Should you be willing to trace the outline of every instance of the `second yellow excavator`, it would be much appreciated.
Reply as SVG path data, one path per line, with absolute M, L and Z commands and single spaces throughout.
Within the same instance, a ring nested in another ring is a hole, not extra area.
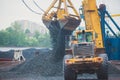
M 66 41 L 69 41 L 67 45 L 68 45 L 66 49 L 66 56 L 65 54 L 63 62 L 64 78 L 66 80 L 77 80 L 77 75 L 80 74 L 88 73 L 91 74 L 96 74 L 98 79 L 99 80 L 108 80 L 108 58 L 106 53 L 105 52 L 105 51 L 102 32 L 100 21 L 100 17 L 98 13 L 98 10 L 96 6 L 96 0 L 83 0 L 82 3 L 82 7 L 81 11 L 84 16 L 85 26 L 86 29 L 84 30 L 75 30 L 73 34 L 73 35 L 69 36 L 71 37 L 66 39 L 69 39 Z M 104 7 L 104 5 L 101 5 L 100 8 Z

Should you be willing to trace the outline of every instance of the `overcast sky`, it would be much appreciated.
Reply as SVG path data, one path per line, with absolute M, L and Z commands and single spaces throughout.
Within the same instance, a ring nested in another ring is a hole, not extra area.
M 10 26 L 10 24 L 16 20 L 27 20 L 35 22 L 41 25 L 43 25 L 42 21 L 41 20 L 41 16 L 43 15 L 38 15 L 32 12 L 27 8 L 26 7 L 22 2 L 22 0 L 0 0 L 0 30 Z M 98 5 L 99 4 L 101 3 L 105 3 L 106 4 L 108 9 L 111 14 L 120 14 L 120 9 L 119 4 L 120 6 L 120 0 L 97 0 Z M 39 5 L 39 6 L 45 10 L 46 10 L 48 6 L 49 6 L 52 1 L 53 0 L 35 0 Z M 34 6 L 32 0 L 25 0 L 26 2 L 30 7 L 38 12 L 43 13 L 40 10 L 35 7 L 35 4 Z M 78 10 L 81 4 L 81 1 L 83 0 L 71 0 L 76 8 Z M 118 18 L 120 19 L 120 17 Z M 120 20 L 118 21 L 120 22 Z

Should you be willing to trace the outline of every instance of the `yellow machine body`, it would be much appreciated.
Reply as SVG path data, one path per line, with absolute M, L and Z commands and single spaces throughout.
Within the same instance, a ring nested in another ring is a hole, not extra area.
M 85 64 L 88 64 L 87 67 L 90 63 L 94 66 L 99 65 L 101 65 L 103 61 L 103 58 L 97 56 L 98 54 L 96 53 L 100 53 L 99 54 L 103 52 L 104 52 L 104 48 L 103 44 L 102 33 L 101 28 L 100 19 L 97 8 L 96 4 L 96 0 L 83 0 L 82 3 L 82 11 L 84 15 L 85 27 L 86 27 L 85 31 L 84 29 L 85 33 L 89 33 L 88 32 L 92 33 L 91 43 L 92 41 L 94 45 L 94 54 L 93 56 L 95 57 L 87 57 L 83 58 L 82 56 L 82 58 L 78 58 L 74 57 L 70 59 L 66 59 L 65 62 L 66 64 L 70 65 L 74 64 L 75 65 L 80 64 L 81 66 Z M 75 30 L 74 33 L 74 35 L 76 39 L 71 41 L 70 41 L 72 45 L 78 45 L 82 43 L 85 44 L 83 43 L 88 43 L 86 42 L 79 42 L 78 37 L 78 35 L 82 33 L 82 30 Z M 70 54 L 69 53 L 75 54 L 74 53 L 72 50 L 68 49 L 66 49 L 66 53 Z M 83 56 L 85 56 L 84 54 L 86 53 L 83 53 Z M 96 67 L 100 68 L 98 66 Z
M 95 41 L 96 48 L 104 48 L 103 44 L 102 33 L 101 28 L 100 19 L 97 8 L 96 4 L 96 0 L 83 0 L 82 5 L 83 3 L 82 7 L 83 5 L 83 12 L 86 26 L 86 30 L 92 30 L 94 33 L 93 37 L 94 36 L 96 37 L 92 39 Z
M 76 58 L 68 59 L 64 62 L 68 65 L 73 64 L 80 64 L 87 63 L 85 64 L 90 63 L 94 64 L 98 63 L 102 63 L 103 61 L 104 60 L 100 57 L 96 57 L 92 58 L 82 58 L 78 59 Z

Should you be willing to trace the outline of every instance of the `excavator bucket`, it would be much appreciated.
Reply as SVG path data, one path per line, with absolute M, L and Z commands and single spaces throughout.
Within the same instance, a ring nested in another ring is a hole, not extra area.
M 60 29 L 70 30 L 71 31 L 75 30 L 75 28 L 80 24 L 80 20 L 81 21 L 78 13 L 74 7 L 71 1 L 69 0 L 54 0 L 48 9 L 47 9 L 42 17 L 43 22 L 49 30 L 50 26 L 50 25 L 52 21 L 56 21 L 57 20 L 58 21 L 60 26 L 59 25 Z

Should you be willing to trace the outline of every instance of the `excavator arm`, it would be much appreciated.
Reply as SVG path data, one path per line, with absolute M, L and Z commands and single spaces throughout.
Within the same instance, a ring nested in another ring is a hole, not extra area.
M 84 17 L 86 28 L 86 30 L 90 30 L 93 31 L 93 41 L 95 41 L 96 48 L 104 48 L 103 43 L 102 31 L 100 21 L 100 17 L 98 13 L 98 10 L 96 4 L 96 0 L 83 0 L 82 4 Z

